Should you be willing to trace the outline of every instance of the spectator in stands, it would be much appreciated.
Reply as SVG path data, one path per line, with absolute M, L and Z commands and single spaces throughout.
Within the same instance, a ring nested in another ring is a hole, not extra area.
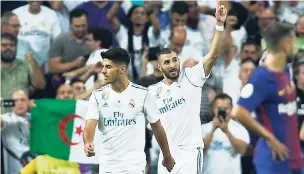
M 11 12 L 7 12 L 3 14 L 1 18 L 1 33 L 9 33 L 17 37 L 19 33 L 19 30 L 21 26 L 18 18 L 17 15 Z M 24 60 L 25 58 L 25 54 L 28 53 L 32 54 L 32 55 L 35 59 L 34 52 L 28 41 L 18 38 L 17 39 L 17 49 L 16 58 L 19 59 Z
M 199 61 L 202 55 L 200 51 L 192 46 L 187 46 L 184 44 L 188 41 L 186 41 L 188 32 L 184 27 L 180 26 L 177 26 L 173 28 L 172 27 L 172 31 L 169 37 L 169 40 L 168 45 L 164 46 L 167 47 L 176 53 L 178 56 L 179 57 L 181 66 L 183 65 L 184 61 L 186 61 L 188 59 L 193 59 Z
M 203 174 L 210 174 L 214 173 L 219 174 L 225 174 L 229 173 L 237 174 L 241 174 L 241 166 L 240 159 L 242 154 L 245 154 L 249 143 L 249 135 L 246 129 L 242 125 L 230 118 L 231 111 L 232 107 L 232 99 L 226 94 L 220 94 L 215 97 L 212 105 L 213 117 L 214 115 L 212 122 L 208 123 L 202 125 L 202 129 L 204 145 L 204 149 L 205 155 L 204 159 Z
M 86 11 L 80 9 L 76 9 L 70 12 L 70 32 L 63 33 L 59 36 L 56 39 L 53 43 L 50 50 L 50 60 L 49 58 L 50 72 L 56 74 L 67 72 L 76 68 L 84 66 L 85 61 L 88 57 L 89 51 L 85 41 L 87 32 L 87 15 Z
M 57 89 L 56 99 L 62 100 L 67 99 L 74 99 L 75 97 L 75 95 L 74 95 L 72 87 L 68 84 L 61 84 L 63 85 L 59 86 L 58 91 Z
M 117 19 L 114 14 L 110 17 L 114 31 L 116 31 L 116 39 L 119 40 L 120 46 L 128 51 L 130 55 L 129 73 L 130 79 L 137 80 L 140 75 L 141 69 L 141 57 L 143 53 L 145 47 L 149 47 L 149 37 L 152 35 L 156 36 L 159 35 L 160 29 L 160 24 L 155 13 L 153 12 L 149 14 L 147 13 L 147 9 L 141 6 L 134 5 L 129 11 L 128 16 L 130 20 L 130 24 L 127 29 L 122 25 L 120 23 Z M 153 26 L 151 28 L 149 25 L 149 20 Z
M 75 78 L 71 80 L 70 84 L 73 90 L 74 96 L 80 95 L 81 94 L 85 92 L 86 91 L 83 81 L 79 80 L 81 79 Z
M 168 10 L 164 8 L 163 3 L 163 1 L 158 0 L 156 1 L 144 1 L 144 6 L 149 9 L 153 11 L 156 15 L 157 16 L 161 26 L 161 29 L 163 29 L 167 27 L 168 24 L 169 26 L 170 20 L 170 15 Z
M 86 66 L 67 72 L 62 75 L 66 77 L 66 78 L 71 79 L 77 77 L 79 77 L 84 83 L 85 81 L 85 86 L 88 90 L 89 89 L 93 88 L 95 82 L 102 79 L 101 76 L 100 70 L 101 65 L 100 63 L 102 60 L 100 53 L 105 51 L 111 47 L 113 38 L 112 34 L 108 29 L 102 28 L 97 28 L 97 29 L 90 30 L 88 34 L 86 43 L 90 52 L 90 55 L 86 63 Z
M 14 100 L 14 105 L 12 109 L 12 112 L 8 112 L 2 115 L 1 116 L 1 130 L 4 153 L 4 166 L 5 172 L 9 174 L 15 174 L 19 173 L 23 166 L 21 162 L 22 157 L 29 153 L 29 115 L 28 111 L 29 107 L 29 103 L 28 94 L 24 91 L 19 89 L 10 93 L 10 99 Z
M 242 60 L 247 58 L 250 58 L 258 62 L 261 56 L 260 55 L 260 49 L 258 45 L 252 42 L 247 42 L 243 44 L 241 48 L 240 57 L 239 55 L 241 61 Z
M 188 4 L 182 1 L 175 1 L 172 6 L 170 12 L 170 16 L 171 20 L 169 25 L 165 28 L 161 30 L 159 36 L 151 35 L 149 35 L 149 39 L 150 45 L 151 47 L 160 46 L 164 46 L 168 44 L 169 42 L 169 37 L 171 34 L 172 29 L 176 26 L 185 26 L 187 22 L 189 10 Z
M 26 60 L 22 61 L 23 60 L 16 59 L 16 47 L 17 41 L 16 37 L 7 33 L 1 34 L 1 84 L 1 97 L 4 99 L 8 99 L 11 92 L 17 89 L 21 89 L 31 93 L 36 89 L 43 89 L 45 86 L 45 82 L 44 77 L 41 71 L 36 64 L 34 59 L 30 54 L 26 54 L 25 57 Z
M 189 14 L 186 27 L 187 31 L 187 37 L 186 44 L 187 46 L 191 46 L 198 50 L 202 55 L 202 56 L 206 54 L 209 51 L 215 30 L 216 22 L 216 20 L 214 16 L 203 14 L 199 14 L 199 8 L 197 2 L 198 1 L 184 1 L 188 4 L 189 10 Z
M 83 81 L 77 78 L 75 78 L 71 80 L 70 84 L 73 90 L 73 93 L 75 97 L 75 99 L 84 100 L 84 99 L 88 99 L 88 98 L 92 93 L 95 90 L 99 89 L 102 85 L 102 83 L 98 81 L 99 82 L 95 82 L 92 88 L 90 88 L 87 90 Z
M 19 34 L 20 39 L 27 40 L 30 44 L 35 52 L 35 59 L 39 67 L 43 67 L 45 72 L 48 72 L 48 63 L 47 61 L 49 57 L 49 51 L 51 43 L 61 32 L 59 21 L 54 11 L 48 8 L 41 5 L 42 1 L 28 1 L 28 5 L 22 6 L 12 11 L 18 16 L 21 26 Z
M 265 1 L 244 1 L 241 3 L 246 4 L 247 2 L 247 5 L 245 5 L 248 10 L 249 14 L 248 20 L 245 22 L 244 27 L 246 28 L 247 34 L 247 41 L 249 40 L 257 44 L 258 44 L 257 40 L 256 35 L 257 35 L 259 31 L 258 22 L 258 17 L 267 7 L 268 3 Z
M 157 83 L 163 79 L 163 75 L 162 74 L 158 68 L 157 56 L 155 55 L 158 53 L 159 49 L 153 53 L 149 53 L 149 49 L 147 48 L 146 48 L 142 56 L 142 70 L 140 78 L 134 82 L 145 87 L 147 87 L 149 86 Z M 149 62 L 153 68 L 153 73 L 150 75 L 146 75 L 146 70 L 145 70 Z M 150 51 L 152 51 L 151 48 Z M 156 47 L 155 49 L 157 49 Z
M 59 20 L 62 33 L 63 32 L 68 32 L 69 30 L 69 11 L 63 0 L 51 0 L 53 1 L 49 1 L 50 8 L 54 10 Z
M 296 89 L 298 108 L 298 113 L 299 125 L 300 127 L 303 123 L 304 125 L 304 54 L 302 54 L 301 57 L 298 58 L 296 65 L 295 65 L 293 70 L 294 72 L 294 80 Z M 301 145 L 303 153 L 304 153 L 304 138 L 302 139 L 301 140 Z
M 266 44 L 264 40 L 265 39 L 262 39 L 261 31 L 270 23 L 277 20 L 275 13 L 272 8 L 266 8 L 263 12 L 259 14 L 258 19 L 258 29 L 256 35 L 256 43 L 261 46 L 263 50 L 266 48 Z
M 296 23 L 296 30 L 297 40 L 296 45 L 298 49 L 304 50 L 304 15 L 303 15 L 299 17 Z
M 92 1 L 85 2 L 75 7 L 85 10 L 88 14 L 88 26 L 89 30 L 100 27 L 101 26 L 108 29 L 113 32 L 110 18 L 109 20 L 109 16 L 112 10 L 113 6 L 117 5 L 116 2 L 106 1 L 98 1 L 96 0 Z M 126 16 L 122 8 L 118 7 L 117 11 L 116 12 L 118 20 L 124 25 L 127 26 L 128 21 Z
M 299 16 L 304 15 L 304 3 L 300 1 L 285 1 L 287 2 L 281 1 L 275 1 L 274 4 L 275 10 L 279 20 L 281 21 L 285 21 L 290 23 L 295 24 Z

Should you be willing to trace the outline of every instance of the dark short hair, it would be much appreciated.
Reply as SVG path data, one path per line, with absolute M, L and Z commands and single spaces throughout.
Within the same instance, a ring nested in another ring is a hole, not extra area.
M 281 48 L 280 47 L 282 40 L 286 38 L 287 37 L 291 37 L 294 32 L 295 32 L 295 28 L 294 25 L 291 24 L 286 22 L 280 22 L 274 21 L 267 25 L 263 31 L 262 30 L 262 35 L 264 38 L 266 42 L 267 47 L 269 50 L 270 51 L 276 52 L 280 51 Z
M 6 12 L 1 16 L 1 25 L 9 24 L 9 21 L 11 17 L 16 16 L 17 16 L 17 15 L 10 11 Z
M 243 43 L 241 47 L 241 52 L 243 50 L 245 46 L 250 45 L 254 45 L 257 51 L 259 47 L 258 46 L 255 42 L 251 41 L 246 41 L 248 42 Z
M 228 94 L 224 93 L 219 93 L 221 94 L 217 94 L 214 99 L 212 103 L 213 106 L 217 100 L 223 100 L 228 99 L 230 101 L 231 105 L 232 108 L 233 104 L 232 99 Z
M 103 59 L 108 59 L 113 61 L 116 62 L 124 63 L 124 64 L 128 65 L 130 61 L 130 57 L 128 53 L 125 49 L 118 47 L 113 47 L 115 48 L 110 48 L 110 49 L 104 52 L 101 52 L 100 54 Z
M 1 35 L 1 40 L 4 39 L 6 39 L 14 42 L 16 47 L 17 43 L 17 38 L 13 35 L 9 33 L 4 33 L 2 34 Z
M 177 13 L 181 15 L 183 15 L 187 13 L 189 13 L 189 8 L 188 4 L 183 1 L 175 1 L 172 6 L 171 9 L 171 13 Z
M 72 84 L 77 83 L 79 82 L 84 83 L 84 81 L 83 81 L 77 77 L 76 77 L 72 79 L 71 80 L 70 85 L 74 85 Z
M 112 46 L 113 36 L 110 30 L 109 30 L 105 28 L 95 28 L 89 31 L 89 34 L 90 32 L 93 36 L 94 40 L 99 41 L 101 41 L 101 43 L 100 47 L 108 49 Z
M 77 9 L 74 9 L 70 12 L 69 17 L 70 23 L 72 23 L 72 19 L 75 18 L 82 17 L 80 16 L 86 15 L 84 16 L 88 17 L 88 13 L 84 10 L 79 8 L 75 8 Z
M 159 59 L 160 56 L 166 54 L 168 54 L 173 53 L 171 52 L 173 51 L 168 48 L 164 48 L 160 49 L 161 50 L 157 53 L 156 57 L 157 55 L 157 59 Z
M 249 57 L 246 58 L 242 60 L 241 59 L 240 66 L 244 64 L 249 62 L 253 64 L 254 64 L 255 67 L 257 67 L 259 62 L 254 60 L 255 59 L 253 59 Z

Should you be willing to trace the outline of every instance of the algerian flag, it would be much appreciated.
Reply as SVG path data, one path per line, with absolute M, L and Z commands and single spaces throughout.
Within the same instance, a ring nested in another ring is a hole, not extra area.
M 30 138 L 30 147 L 32 153 L 43 154 L 47 154 L 55 158 L 66 160 L 73 162 L 88 164 L 98 164 L 98 158 L 97 154 L 99 154 L 98 147 L 100 144 L 100 139 L 99 132 L 96 128 L 94 141 L 96 156 L 92 157 L 86 157 L 84 153 L 83 133 L 85 124 L 85 118 L 88 107 L 88 101 L 78 100 L 62 100 L 44 99 L 39 100 L 35 100 L 36 106 L 33 107 L 31 115 Z

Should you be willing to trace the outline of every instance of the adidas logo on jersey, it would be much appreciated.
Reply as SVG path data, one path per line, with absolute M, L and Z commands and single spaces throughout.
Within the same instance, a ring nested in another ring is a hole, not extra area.
M 102 106 L 103 107 L 109 107 L 109 106 L 106 101 Z

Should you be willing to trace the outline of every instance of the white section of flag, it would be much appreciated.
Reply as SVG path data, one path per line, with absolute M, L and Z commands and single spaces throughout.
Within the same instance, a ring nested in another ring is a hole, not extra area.
M 75 114 L 80 116 L 84 119 L 80 119 L 78 118 L 74 119 L 74 125 L 72 137 L 71 141 L 74 142 L 80 142 L 79 144 L 71 146 L 69 158 L 69 161 L 74 162 L 86 164 L 98 164 L 99 162 L 100 146 L 101 142 L 100 137 L 100 132 L 97 125 L 96 129 L 93 143 L 94 143 L 95 152 L 95 156 L 91 157 L 86 157 L 84 151 L 83 133 L 85 125 L 85 117 L 88 107 L 88 101 L 81 100 L 77 100 L 76 104 L 75 113 Z M 80 135 L 76 133 L 77 128 L 81 127 L 82 131 Z

